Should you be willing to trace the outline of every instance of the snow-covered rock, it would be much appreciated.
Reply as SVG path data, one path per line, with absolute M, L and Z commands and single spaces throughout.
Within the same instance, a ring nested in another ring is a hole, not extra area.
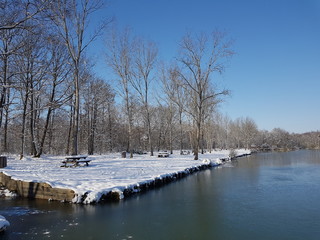
M 17 196 L 17 194 L 8 190 L 9 189 L 3 189 L 5 190 L 0 190 L 0 197 L 4 197 L 13 198 Z
M 7 229 L 7 227 L 11 226 L 10 225 L 10 224 L 1 214 L 0 217 L 0 232 L 1 232 Z

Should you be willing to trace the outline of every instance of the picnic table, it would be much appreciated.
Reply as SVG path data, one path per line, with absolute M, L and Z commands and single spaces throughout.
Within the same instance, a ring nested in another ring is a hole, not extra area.
M 166 151 L 162 151 L 164 152 L 158 152 L 158 157 L 169 157 L 169 153 Z
M 190 153 L 190 151 L 188 150 L 182 150 L 181 153 L 181 155 L 189 155 Z
M 61 162 L 65 165 L 60 166 L 63 167 L 75 167 L 80 166 L 85 164 L 85 166 L 89 166 L 89 162 L 91 162 L 91 160 L 85 159 L 88 157 L 85 155 L 77 155 L 73 156 L 69 156 L 65 157 L 65 160 Z

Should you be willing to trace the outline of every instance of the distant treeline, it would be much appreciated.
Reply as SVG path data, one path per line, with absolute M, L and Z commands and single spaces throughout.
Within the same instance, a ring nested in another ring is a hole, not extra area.
M 296 133 L 290 133 L 280 128 L 276 128 L 269 132 L 267 131 L 260 131 L 252 146 L 252 150 L 263 151 L 286 151 L 302 149 L 320 149 L 320 132 L 316 131 L 317 132 L 310 132 L 298 134 Z

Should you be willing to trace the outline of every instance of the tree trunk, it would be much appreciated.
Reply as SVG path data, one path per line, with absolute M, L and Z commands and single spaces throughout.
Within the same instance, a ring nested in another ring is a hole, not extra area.
M 7 167 L 7 157 L 3 156 L 0 156 L 0 168 L 4 168 Z
M 53 134 L 54 118 L 54 110 L 52 110 L 51 116 L 49 121 L 48 136 L 49 134 L 48 139 L 48 145 L 49 153 L 51 154 L 53 153 L 52 148 Z
M 36 156 L 37 155 L 36 151 L 35 140 L 34 124 L 35 118 L 34 99 L 34 95 L 32 79 L 31 78 L 30 85 L 30 105 L 30 128 L 31 146 L 31 154 L 32 156 Z
M 51 106 L 52 105 L 50 105 L 48 109 L 46 118 L 45 125 L 43 131 L 43 132 L 40 143 L 38 151 L 35 157 L 40 157 L 42 155 L 45 141 L 49 126 L 51 115 L 51 113 L 53 110 Z M 49 104 L 51 104 L 53 103 L 55 96 L 55 91 L 56 85 L 57 84 L 53 83 L 53 86 L 49 102 Z M 57 76 L 54 76 L 54 81 L 56 81 Z
M 2 67 L 3 73 L 3 77 L 2 81 L 3 85 L 0 100 L 0 129 L 2 125 L 3 115 L 3 109 L 6 103 L 6 98 L 7 84 L 8 78 L 7 80 L 8 68 L 8 54 L 6 54 L 8 51 L 8 46 L 5 42 L 3 52 L 4 50 L 5 54 L 3 54 L 3 69 Z
M 201 133 L 201 154 L 204 154 L 204 131 L 202 128 Z
M 94 153 L 94 149 L 95 133 L 96 129 L 97 113 L 97 103 L 95 102 L 93 102 L 93 106 L 94 105 L 92 109 L 92 113 L 87 115 L 91 115 L 91 119 L 89 116 L 89 124 L 90 128 L 89 131 L 88 148 L 88 153 L 89 155 L 93 155 Z
M 66 154 L 69 154 L 70 153 L 71 137 L 73 127 L 74 109 L 72 102 L 73 102 L 71 97 L 70 113 L 69 129 L 68 132 L 67 141 Z
M 2 151 L 5 153 L 9 152 L 8 151 L 8 133 L 9 115 L 9 105 L 6 105 L 4 108 L 4 115 L 5 117 L 3 129 L 3 142 Z M 7 89 L 7 97 L 6 102 L 9 102 L 10 98 L 10 89 Z
M 154 156 L 153 148 L 152 135 L 151 124 L 149 111 L 147 106 L 146 112 L 147 110 L 147 119 L 148 135 L 149 139 L 147 140 L 149 140 L 150 156 Z
M 200 145 L 201 133 L 201 118 L 200 116 L 200 121 L 197 121 L 196 126 L 196 137 L 195 141 L 196 139 L 194 150 L 194 160 L 198 160 L 199 158 L 199 149 Z
M 24 156 L 24 152 L 25 138 L 25 133 L 26 117 L 27 107 L 28 97 L 28 89 L 26 89 L 27 92 L 26 92 L 24 101 L 23 102 L 24 105 L 23 106 L 22 123 L 21 134 L 21 138 L 20 136 L 21 141 L 20 156 L 20 160 L 22 160 Z
M 5 54 L 3 56 L 3 81 L 2 79 L 3 84 L 0 101 L 0 130 L 2 126 L 4 109 L 5 109 L 6 113 L 4 129 L 3 134 L 4 134 L 3 141 L 3 151 L 6 152 L 7 152 L 7 139 L 8 121 L 8 114 L 9 110 L 7 109 L 10 107 L 5 105 L 8 100 L 9 102 L 9 94 L 5 93 L 8 91 L 6 87 L 7 83 L 8 62 L 8 56 L 9 55 Z M 8 52 L 8 48 L 7 44 L 4 44 L 4 52 Z
M 170 154 L 173 154 L 173 113 L 172 104 L 170 104 L 170 119 L 169 134 L 169 140 Z
M 133 158 L 132 140 L 132 112 L 130 106 L 129 97 L 129 93 L 128 86 L 126 85 L 124 86 L 125 90 L 125 94 L 126 110 L 127 115 L 128 119 L 128 138 L 128 150 L 126 150 L 130 152 L 130 158 Z
M 79 130 L 80 111 L 80 95 L 79 90 L 80 92 L 79 81 L 79 71 L 77 67 L 75 70 L 74 82 L 75 86 L 75 91 L 74 93 L 75 97 L 74 114 L 72 136 L 72 155 L 76 155 L 78 154 Z
M 112 126 L 112 118 L 111 109 L 111 105 L 112 104 L 108 103 L 108 122 L 109 138 L 109 152 L 112 152 L 113 150 L 113 141 Z
M 184 154 L 183 153 L 182 150 L 183 152 L 183 133 L 182 118 L 182 111 L 180 111 L 179 113 L 179 117 L 180 133 L 180 155 Z
M 42 136 L 40 143 L 40 144 L 37 154 L 34 156 L 39 158 L 42 154 L 43 152 L 44 142 L 45 144 L 46 134 L 47 134 L 50 121 L 51 114 L 52 110 L 51 107 L 49 107 L 46 118 L 46 120 Z
M 159 128 L 158 143 L 158 149 L 157 147 L 158 153 L 160 151 L 161 147 L 161 142 L 162 134 L 161 127 Z
M 8 152 L 8 141 L 7 143 L 8 137 L 8 130 L 9 114 L 9 108 L 7 105 L 5 108 L 5 117 L 4 126 L 3 135 L 4 133 L 3 142 L 3 152 L 6 153 Z

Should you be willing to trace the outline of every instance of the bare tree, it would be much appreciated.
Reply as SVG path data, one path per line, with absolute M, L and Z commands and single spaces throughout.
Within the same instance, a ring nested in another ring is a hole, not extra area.
M 18 29 L 16 28 L 25 29 L 29 28 L 24 24 L 29 20 L 34 18 L 38 15 L 43 11 L 48 8 L 52 0 L 3 0 L 0 4 L 0 31 L 7 30 Z
M 89 77 L 85 91 L 85 95 L 84 100 L 85 100 L 84 105 L 86 119 L 87 131 L 87 138 L 88 154 L 90 155 L 94 154 L 96 137 L 98 125 L 102 118 L 104 118 L 104 108 L 107 107 L 107 111 L 110 115 L 111 109 L 110 111 L 111 104 L 109 104 L 113 102 L 114 96 L 110 86 L 105 82 L 92 76 L 87 76 Z M 109 133 L 109 138 L 112 131 L 112 125 L 110 116 L 108 116 L 108 123 L 102 127 L 107 128 Z
M 157 150 L 160 151 L 160 149 L 168 149 L 170 152 L 170 154 L 173 154 L 173 150 L 174 148 L 173 143 L 175 135 L 175 111 L 176 109 L 174 103 L 168 99 L 164 99 L 160 97 L 159 98 L 157 107 L 153 107 L 153 116 L 152 126 L 154 130 L 154 136 L 155 144 L 157 144 Z M 160 100 L 164 100 L 161 103 Z
M 78 154 L 79 131 L 80 113 L 80 73 L 82 64 L 82 60 L 84 52 L 91 42 L 96 39 L 107 22 L 99 27 L 89 38 L 88 35 L 88 26 L 91 15 L 101 8 L 103 4 L 102 0 L 57 0 L 52 5 L 52 10 L 53 14 L 51 17 L 67 47 L 73 68 L 74 98 L 75 99 L 74 106 L 74 112 L 72 134 L 72 154 L 74 155 Z
M 130 34 L 130 30 L 126 30 L 121 34 L 113 32 L 111 39 L 107 42 L 107 46 L 108 52 L 106 56 L 107 58 L 107 63 L 111 68 L 116 75 L 119 88 L 118 93 L 122 98 L 124 102 L 125 114 L 127 118 L 127 129 L 128 133 L 127 144 L 127 151 L 130 152 L 130 158 L 134 157 L 133 156 L 133 145 L 132 141 L 133 129 L 133 96 L 130 85 L 132 81 L 133 76 L 133 52 L 132 52 L 134 44 Z
M 207 150 L 211 153 L 213 149 L 215 136 L 215 128 L 213 120 L 210 118 L 208 118 L 208 121 L 204 123 L 203 130 L 204 138 L 206 142 L 206 146 Z
M 42 42 L 40 38 L 41 34 L 41 29 L 33 29 L 34 33 L 38 34 L 32 34 L 28 31 L 24 36 L 24 46 L 20 49 L 20 53 L 16 55 L 16 63 L 19 73 L 17 77 L 19 84 L 18 88 L 20 92 L 21 98 L 22 111 L 21 138 L 20 159 L 22 159 L 24 155 L 25 141 L 26 137 L 27 121 L 27 117 L 29 117 L 30 142 L 32 150 L 31 151 L 34 155 L 35 143 L 36 145 L 34 136 L 35 132 L 35 121 L 38 111 L 36 106 L 36 102 L 38 98 L 40 93 L 40 89 L 42 85 L 42 80 L 45 73 L 45 68 L 43 64 L 43 47 Z
M 168 104 L 170 107 L 170 109 L 173 109 L 172 105 L 173 103 L 176 107 L 178 114 L 177 114 L 179 125 L 179 138 L 180 154 L 182 154 L 183 146 L 183 138 L 184 134 L 183 123 L 183 117 L 186 99 L 186 97 L 185 92 L 179 77 L 179 70 L 177 66 L 166 69 L 167 68 L 162 68 L 162 83 L 165 95 L 167 96 L 168 100 Z M 172 116 L 171 113 L 170 116 Z
M 242 141 L 243 137 L 242 132 L 242 119 L 240 118 L 238 118 L 230 122 L 229 127 L 230 137 L 231 145 L 235 148 L 240 148 L 242 145 Z
M 270 132 L 271 136 L 271 143 L 273 150 L 285 150 L 289 149 L 288 146 L 289 144 L 290 146 L 290 137 L 291 139 L 290 133 L 283 129 L 279 128 L 275 128 Z
M 9 114 L 11 105 L 10 101 L 14 86 L 13 81 L 13 77 L 15 73 L 13 61 L 13 57 L 18 54 L 18 50 L 23 46 L 24 42 L 23 40 L 24 30 L 28 29 L 32 29 L 32 26 L 26 24 L 27 20 L 31 19 L 31 15 L 35 15 L 30 13 L 37 7 L 30 1 L 29 4 L 25 1 L 19 0 L 15 0 L 11 1 L 2 1 L 0 4 L 0 62 L 1 67 L 0 86 L 0 129 L 2 126 L 1 135 L 3 135 L 2 150 L 7 153 L 8 142 L 7 140 L 8 134 Z
M 148 136 L 150 155 L 153 156 L 153 149 L 152 134 L 151 121 L 150 102 L 149 98 L 152 78 L 152 70 L 154 69 L 157 57 L 158 52 L 157 48 L 154 43 L 150 42 L 145 42 L 142 40 L 138 40 L 135 44 L 134 72 L 134 78 L 130 79 L 131 84 L 138 94 L 142 105 L 144 109 L 144 117 L 146 124 Z
M 117 125 L 116 119 L 118 119 L 117 113 L 115 105 L 115 95 L 114 90 L 110 87 L 112 86 L 107 85 L 106 89 L 106 93 L 104 94 L 105 100 L 103 104 L 101 114 L 102 114 L 102 118 L 100 122 L 101 133 L 104 133 L 105 138 L 100 138 L 100 148 L 104 150 L 106 149 L 110 152 L 112 152 L 115 146 L 117 146 L 115 139 L 118 134 L 117 129 Z M 103 148 L 103 146 L 102 141 L 106 143 L 106 147 Z
M 40 138 L 35 142 L 38 142 L 34 156 L 39 158 L 42 154 L 44 149 L 45 142 L 49 128 L 50 120 L 52 120 L 52 115 L 55 109 L 60 107 L 66 103 L 71 96 L 68 95 L 69 85 L 69 77 L 70 69 L 69 65 L 64 64 L 68 61 L 68 56 L 64 44 L 55 36 L 49 35 L 46 40 L 46 50 L 48 55 L 45 63 L 48 67 L 46 77 L 44 102 L 42 108 L 47 110 L 44 125 L 41 132 L 39 125 L 38 129 L 41 133 L 36 135 Z
M 248 149 L 250 148 L 254 138 L 257 134 L 258 133 L 258 129 L 256 124 L 253 119 L 247 117 L 243 119 L 241 119 L 241 131 L 243 136 L 242 137 L 244 141 L 245 148 Z
M 194 124 L 194 159 L 198 161 L 198 155 L 200 143 L 202 127 L 203 122 L 206 111 L 208 111 L 208 106 L 218 104 L 217 100 L 219 96 L 228 94 L 227 90 L 219 91 L 215 91 L 213 87 L 212 77 L 213 73 L 220 73 L 224 72 L 226 60 L 233 55 L 233 51 L 230 48 L 232 43 L 225 40 L 225 34 L 218 32 L 213 32 L 210 36 L 203 34 L 196 36 L 186 35 L 182 40 L 180 46 L 180 57 L 177 59 L 181 66 L 179 73 L 182 83 L 182 85 L 190 98 L 188 102 L 188 113 L 192 117 Z
M 0 128 L 3 127 L 3 131 L 1 131 L 3 138 L 2 151 L 7 152 L 7 137 L 9 117 L 10 108 L 11 106 L 10 101 L 12 93 L 11 89 L 13 88 L 14 84 L 12 83 L 12 79 L 15 74 L 13 59 L 14 55 L 17 54 L 18 49 L 22 46 L 22 37 L 20 36 L 21 32 L 18 28 L 13 30 L 6 30 L 0 31 L 0 67 L 1 65 L 0 76 Z

